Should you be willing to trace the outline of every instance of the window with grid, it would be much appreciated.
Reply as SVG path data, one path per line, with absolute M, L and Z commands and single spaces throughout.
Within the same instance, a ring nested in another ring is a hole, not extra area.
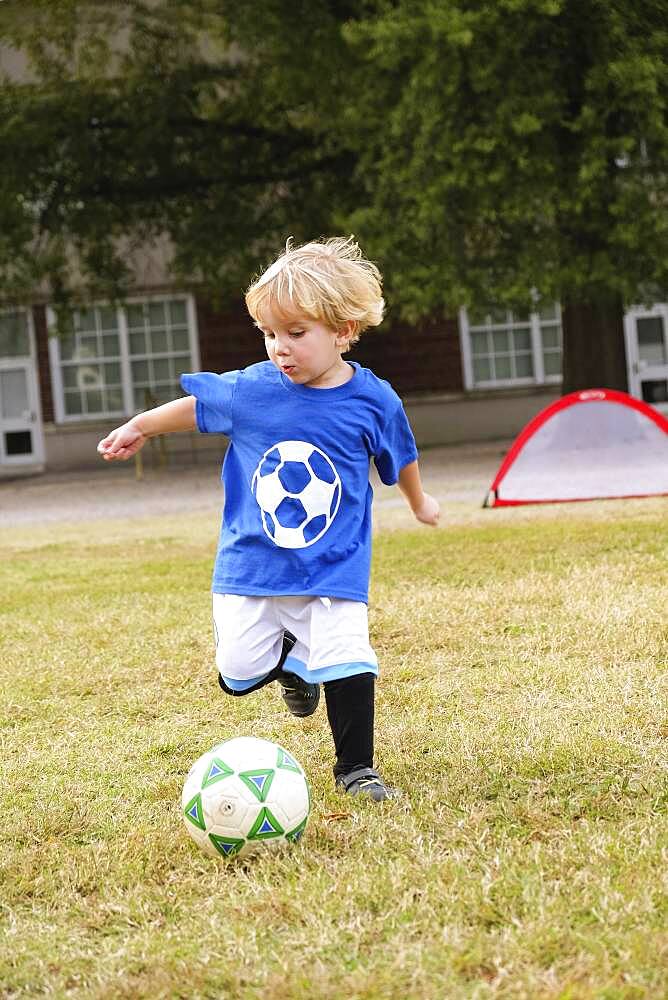
M 504 309 L 495 308 L 475 310 L 462 310 L 460 317 L 467 388 L 530 384 L 558 381 L 561 376 L 562 350 L 561 318 L 558 304 L 553 304 L 537 312 L 523 314 Z
M 128 415 L 182 395 L 178 379 L 182 372 L 192 370 L 196 347 L 194 332 L 186 299 L 177 297 L 133 302 L 120 309 L 102 305 L 75 311 L 72 316 L 71 332 L 67 336 L 52 337 L 51 356 L 55 390 L 57 419 L 63 420 Z
M 179 377 L 182 372 L 191 370 L 191 357 L 186 305 L 182 299 L 139 303 L 128 306 L 126 311 L 128 344 L 128 351 L 130 359 L 133 409 L 138 410 L 167 401 L 181 394 Z

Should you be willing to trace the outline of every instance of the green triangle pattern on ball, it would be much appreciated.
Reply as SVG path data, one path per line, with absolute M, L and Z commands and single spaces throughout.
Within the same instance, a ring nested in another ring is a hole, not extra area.
M 281 748 L 278 749 L 277 768 L 289 770 L 301 774 L 301 768 L 295 759 L 289 754 Z
M 286 840 L 294 843 L 298 841 L 302 836 L 306 826 L 308 818 L 307 816 L 292 830 L 285 834 Z
M 191 823 L 204 832 L 206 826 L 204 818 L 201 795 L 199 791 L 187 804 L 184 809 L 184 815 Z
M 209 834 L 209 838 L 216 850 L 225 857 L 230 857 L 238 853 L 244 844 L 244 838 L 240 839 L 213 834 Z
M 259 812 L 257 817 L 251 829 L 247 835 L 247 840 L 262 840 L 282 836 L 284 831 L 280 824 L 267 807 L 263 807 Z
M 261 802 L 265 802 L 275 774 L 274 769 L 257 769 L 243 772 L 239 772 L 238 776 L 246 785 L 257 798 Z
M 222 779 L 234 774 L 233 769 L 229 768 L 220 758 L 214 757 L 211 761 L 202 781 L 201 788 L 204 789 L 208 787 L 212 784 Z

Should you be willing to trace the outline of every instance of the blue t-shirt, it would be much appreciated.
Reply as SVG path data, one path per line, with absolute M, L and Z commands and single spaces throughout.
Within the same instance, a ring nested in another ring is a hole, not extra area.
M 402 468 L 417 458 L 416 444 L 401 402 L 389 384 L 355 362 L 353 377 L 343 385 L 323 390 L 293 383 L 269 361 L 222 374 L 206 373 L 182 375 L 182 389 L 196 397 L 196 420 L 200 432 L 225 434 L 230 438 L 221 473 L 226 495 L 213 579 L 213 592 L 257 596 L 310 595 L 367 602 L 371 555 L 371 491 L 369 467 L 372 457 L 383 484 L 394 485 Z

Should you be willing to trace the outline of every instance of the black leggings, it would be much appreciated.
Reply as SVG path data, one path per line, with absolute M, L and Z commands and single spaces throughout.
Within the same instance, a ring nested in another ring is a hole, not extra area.
M 324 687 L 327 715 L 334 742 L 336 760 L 334 775 L 347 774 L 358 767 L 373 767 L 374 733 L 374 697 L 375 677 L 371 672 L 325 682 Z M 281 668 L 277 667 L 261 680 L 243 691 L 235 691 L 228 687 L 219 674 L 219 684 L 224 691 L 233 696 L 243 696 L 257 690 L 276 680 Z

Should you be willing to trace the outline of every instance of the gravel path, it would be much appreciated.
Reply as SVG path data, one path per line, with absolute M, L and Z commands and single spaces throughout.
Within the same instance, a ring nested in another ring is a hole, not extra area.
M 44 475 L 0 481 L 0 527 L 35 523 L 72 522 L 181 513 L 188 511 L 219 509 L 222 501 L 222 492 L 217 471 L 207 458 L 197 465 L 174 466 L 163 470 L 146 468 L 142 480 L 136 480 L 134 463 L 101 466 L 99 470 Z M 467 502 L 479 506 L 510 442 L 496 442 L 489 444 L 462 445 L 424 450 L 420 459 L 422 476 L 426 489 L 443 501 Z M 401 506 L 404 502 L 396 489 L 385 487 L 373 478 L 377 506 L 383 507 Z

